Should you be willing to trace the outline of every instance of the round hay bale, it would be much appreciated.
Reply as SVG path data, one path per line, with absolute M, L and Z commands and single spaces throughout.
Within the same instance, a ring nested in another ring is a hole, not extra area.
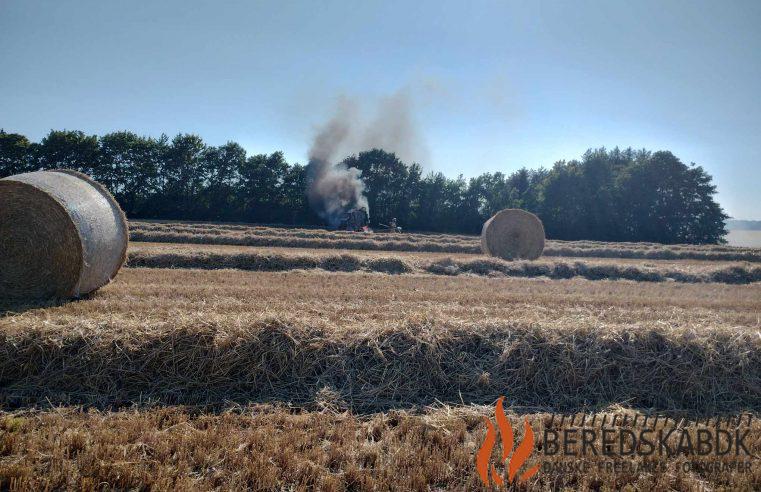
M 117 273 L 125 261 L 128 241 L 128 228 L 125 216 L 116 201 L 104 187 L 84 174 L 68 170 L 53 170 L 27 173 L 0 179 L 0 298 L 17 299 L 66 298 L 87 294 L 108 283 Z
M 481 244 L 482 250 L 485 254 L 506 259 L 526 259 L 533 260 L 540 257 L 544 249 L 545 235 L 542 223 L 536 215 L 520 209 L 505 209 L 492 216 L 483 226 L 481 237 Z

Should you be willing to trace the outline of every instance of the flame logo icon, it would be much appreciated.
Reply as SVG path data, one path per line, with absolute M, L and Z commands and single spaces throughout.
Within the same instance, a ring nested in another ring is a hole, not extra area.
M 524 420 L 524 435 L 523 440 L 517 447 L 511 457 L 509 453 L 513 452 L 514 440 L 513 429 L 505 415 L 503 405 L 504 397 L 500 397 L 497 402 L 495 410 L 495 418 L 498 425 L 502 443 L 502 459 L 507 469 L 507 483 L 512 483 L 519 471 L 531 454 L 534 446 L 534 432 L 527 419 Z M 483 483 L 488 486 L 491 479 L 497 486 L 501 486 L 506 482 L 492 463 L 490 467 L 490 458 L 496 442 L 496 431 L 494 426 L 488 418 L 484 417 L 487 427 L 487 435 L 476 457 L 476 469 Z M 524 482 L 537 473 L 540 466 L 537 464 L 520 475 L 519 482 Z

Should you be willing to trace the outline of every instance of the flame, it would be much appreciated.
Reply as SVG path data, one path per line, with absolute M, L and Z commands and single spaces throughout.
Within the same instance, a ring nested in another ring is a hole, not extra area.
M 508 473 L 508 481 L 513 482 L 517 473 L 531 455 L 534 445 L 534 432 L 527 419 L 524 419 L 524 437 L 522 441 L 513 452 L 514 440 L 513 429 L 504 412 L 503 401 L 505 397 L 500 397 L 497 402 L 495 410 L 495 419 L 499 428 L 502 446 L 502 460 L 506 465 Z M 489 485 L 489 478 L 498 486 L 504 485 L 504 480 L 493 464 L 489 466 L 490 458 L 496 442 L 496 431 L 494 426 L 488 418 L 484 417 L 487 428 L 487 435 L 476 456 L 476 469 L 483 483 Z M 520 482 L 526 481 L 539 471 L 539 463 L 522 474 L 519 479 Z M 513 453 L 511 458 L 509 453 Z

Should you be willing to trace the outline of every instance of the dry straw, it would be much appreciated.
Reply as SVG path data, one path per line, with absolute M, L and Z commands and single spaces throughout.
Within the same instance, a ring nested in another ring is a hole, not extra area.
M 485 223 L 482 230 L 481 243 L 482 250 L 485 254 L 506 259 L 526 259 L 533 260 L 540 257 L 544 249 L 545 237 L 543 225 L 537 216 L 531 213 L 520 209 L 504 209 L 496 214 Z
M 108 283 L 118 272 L 125 260 L 128 240 L 128 229 L 126 219 L 118 204 L 105 188 L 84 174 L 68 170 L 34 172 L 12 176 L 0 180 L 0 275 L 0 298 L 38 299 L 43 298 L 69 298 L 89 293 Z
M 137 247 L 129 252 L 128 267 L 145 268 L 236 269 L 254 271 L 282 271 L 322 269 L 328 271 L 355 272 L 359 271 L 389 274 L 425 273 L 454 276 L 464 274 L 490 276 L 565 279 L 577 277 L 593 280 L 630 280 L 642 282 L 663 282 L 748 284 L 761 281 L 761 267 L 754 267 L 750 264 L 720 264 L 716 266 L 702 266 L 666 264 L 649 265 L 602 263 L 590 261 L 577 261 L 571 262 L 547 259 L 540 261 L 505 261 L 498 259 L 478 257 L 455 259 L 447 257 L 437 259 L 364 256 L 350 253 L 322 254 L 285 254 L 272 251 L 231 252 L 142 250 Z
M 711 413 L 761 409 L 761 341 L 753 330 L 673 328 L 633 329 L 628 326 L 550 327 L 535 323 L 498 322 L 470 323 L 414 316 L 400 324 L 359 330 L 331 329 L 291 316 L 246 317 L 227 324 L 219 318 L 173 315 L 171 324 L 144 324 L 125 331 L 122 326 L 88 322 L 71 331 L 53 323 L 0 335 L 1 404 L 6 408 L 44 404 L 91 404 L 116 407 L 140 401 L 194 405 L 218 405 L 223 402 L 284 401 L 302 404 L 324 400 L 323 387 L 332 388 L 354 410 L 372 412 L 400 406 L 425 405 L 435 402 L 490 402 L 507 393 L 514 404 L 563 410 L 601 407 L 623 402 L 633 407 Z
M 480 237 L 476 236 L 424 233 L 382 234 L 361 234 L 286 226 L 267 226 L 205 222 L 133 221 L 130 225 L 130 239 L 139 242 L 180 243 L 323 249 L 338 249 L 384 251 L 436 252 L 482 254 Z M 761 263 L 761 248 L 744 248 L 721 245 L 675 245 L 671 244 L 583 241 L 554 241 L 546 241 L 542 256 L 569 257 L 579 257 L 716 261 L 743 261 Z

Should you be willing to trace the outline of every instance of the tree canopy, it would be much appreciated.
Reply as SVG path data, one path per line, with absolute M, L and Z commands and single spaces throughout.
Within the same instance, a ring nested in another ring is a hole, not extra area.
M 647 241 L 666 243 L 722 243 L 727 216 L 715 200 L 716 186 L 702 167 L 683 163 L 669 151 L 590 149 L 578 160 L 556 162 L 551 168 L 520 169 L 510 174 L 488 173 L 466 180 L 462 175 L 452 179 L 435 172 L 424 173 L 419 164 L 402 162 L 396 155 L 376 148 L 345 158 L 344 164 L 361 170 L 374 224 L 388 223 L 393 216 L 408 230 L 478 233 L 484 221 L 502 208 L 522 208 L 536 213 L 542 220 L 549 238 L 570 240 Z M 219 220 L 302 225 L 322 224 L 318 216 L 311 211 L 305 196 L 307 178 L 305 165 L 287 163 L 282 152 L 250 155 L 234 141 L 217 147 L 206 145 L 198 135 L 181 134 L 171 139 L 164 135 L 154 139 L 126 131 L 116 132 L 98 137 L 78 131 L 52 131 L 39 142 L 31 142 L 25 136 L 0 130 L 0 177 L 41 169 L 70 168 L 85 172 L 109 188 L 130 218 L 151 218 L 197 220 Z

